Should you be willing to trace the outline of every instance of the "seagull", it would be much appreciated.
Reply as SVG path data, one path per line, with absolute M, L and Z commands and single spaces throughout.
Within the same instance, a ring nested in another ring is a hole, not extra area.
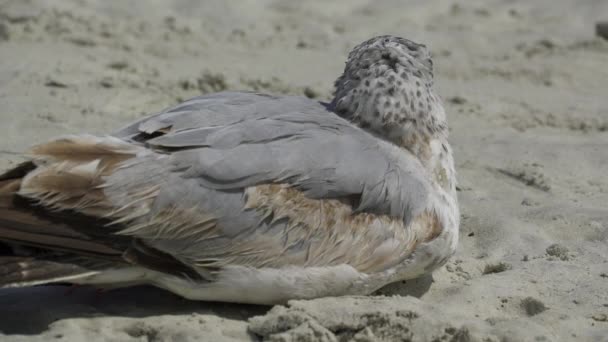
M 109 135 L 65 135 L 34 146 L 25 153 L 27 160 L 0 175 L 0 287 L 7 288 L 59 283 L 81 284 L 110 288 L 149 284 L 167 290 L 187 299 L 271 305 L 297 299 L 350 295 L 367 295 L 390 283 L 418 277 L 441 267 L 454 253 L 458 242 L 459 218 L 455 172 L 444 107 L 433 87 L 433 62 L 426 46 L 400 37 L 384 35 L 370 39 L 356 46 L 348 55 L 343 74 L 336 80 L 333 101 L 325 103 L 302 97 L 230 91 L 201 95 L 141 119 Z

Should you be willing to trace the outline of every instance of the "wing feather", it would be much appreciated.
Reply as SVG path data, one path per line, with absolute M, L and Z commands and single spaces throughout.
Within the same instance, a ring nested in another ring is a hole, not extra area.
M 214 217 L 214 225 L 205 226 L 203 238 L 191 239 L 180 238 L 149 241 L 154 247 L 179 256 L 180 260 L 203 267 L 218 267 L 234 264 L 253 266 L 316 265 L 351 263 L 365 270 L 377 270 L 411 253 L 417 243 L 428 240 L 428 225 L 422 223 L 432 212 L 428 210 L 430 184 L 418 160 L 370 135 L 330 112 L 321 103 L 297 97 L 271 97 L 250 93 L 225 93 L 193 99 L 139 123 L 140 129 L 150 135 L 149 127 L 163 127 L 166 131 L 145 141 L 146 145 L 155 150 L 169 152 L 166 162 L 172 178 L 156 200 L 167 204 L 156 209 L 142 226 L 154 231 L 158 225 L 147 223 L 167 218 L 166 210 L 179 199 L 184 214 L 178 216 L 190 222 L 198 221 L 192 213 L 203 212 Z M 176 225 L 179 219 L 169 219 Z M 347 198 L 358 199 L 348 203 Z

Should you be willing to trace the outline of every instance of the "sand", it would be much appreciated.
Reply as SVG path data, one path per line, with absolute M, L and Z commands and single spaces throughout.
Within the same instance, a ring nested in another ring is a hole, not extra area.
M 153 112 L 200 93 L 230 89 L 253 89 L 328 99 L 349 48 L 376 34 L 395 34 L 428 44 L 435 56 L 437 88 L 446 102 L 457 166 L 462 217 L 460 247 L 448 264 L 428 277 L 389 286 L 376 296 L 295 301 L 285 306 L 269 307 L 189 302 L 155 288 L 131 288 L 99 293 L 89 288 L 46 287 L 0 291 L 0 341 L 284 341 L 433 341 L 608 341 L 608 96 L 608 42 L 594 36 L 595 22 L 608 19 L 608 2 L 601 0 L 390 1 L 213 1 L 1 0 L 0 9 L 0 167 L 5 168 L 20 160 L 19 153 L 27 146 L 60 134 L 81 132 L 106 133 L 143 114 Z

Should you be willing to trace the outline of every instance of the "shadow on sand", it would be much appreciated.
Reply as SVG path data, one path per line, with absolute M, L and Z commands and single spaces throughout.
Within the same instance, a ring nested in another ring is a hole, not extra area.
M 41 333 L 47 329 L 51 323 L 63 319 L 108 316 L 139 318 L 162 315 L 212 314 L 223 318 L 235 320 L 246 320 L 254 316 L 265 314 L 272 307 L 268 306 L 189 301 L 160 289 L 146 286 L 117 289 L 101 292 L 91 287 L 76 287 L 57 285 L 26 288 L 0 290 L 0 333 L 7 334 L 31 335 Z M 421 278 L 389 285 L 376 292 L 375 295 L 409 295 L 419 298 L 428 291 L 434 279 L 430 275 Z
M 196 313 L 203 314 L 213 314 L 224 318 L 236 320 L 246 320 L 253 316 L 265 314 L 271 307 L 251 305 L 189 301 L 163 290 L 146 286 L 112 290 L 104 292 L 100 292 L 90 287 L 74 287 L 58 285 L 16 289 L 0 289 L 0 332 L 6 334 L 22 334 L 27 335 L 38 334 L 48 329 L 49 325 L 58 320 L 70 318 L 81 318 L 105 316 L 112 316 L 138 318 L 161 315 L 175 315 Z

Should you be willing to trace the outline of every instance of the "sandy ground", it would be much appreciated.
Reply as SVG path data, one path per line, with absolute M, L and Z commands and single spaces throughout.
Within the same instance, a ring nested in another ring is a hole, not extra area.
M 429 277 L 385 288 L 379 296 L 363 298 L 335 298 L 291 302 L 288 306 L 266 307 L 189 302 L 154 288 L 135 288 L 98 294 L 84 287 L 66 294 L 65 286 L 0 291 L 0 341 L 242 341 L 266 339 L 274 341 L 395 341 L 608 341 L 608 42 L 594 37 L 594 22 L 608 17 L 608 0 L 547 0 L 405 1 L 390 0 L 316 1 L 214 1 L 0 0 L 0 168 L 19 161 L 19 154 L 26 146 L 60 134 L 75 132 L 106 133 L 135 118 L 200 93 L 230 89 L 255 89 L 268 92 L 301 94 L 325 100 L 331 96 L 332 84 L 342 68 L 348 49 L 375 34 L 396 34 L 427 44 L 435 54 L 437 85 L 448 110 L 459 176 L 462 214 L 461 243 L 453 260 Z

